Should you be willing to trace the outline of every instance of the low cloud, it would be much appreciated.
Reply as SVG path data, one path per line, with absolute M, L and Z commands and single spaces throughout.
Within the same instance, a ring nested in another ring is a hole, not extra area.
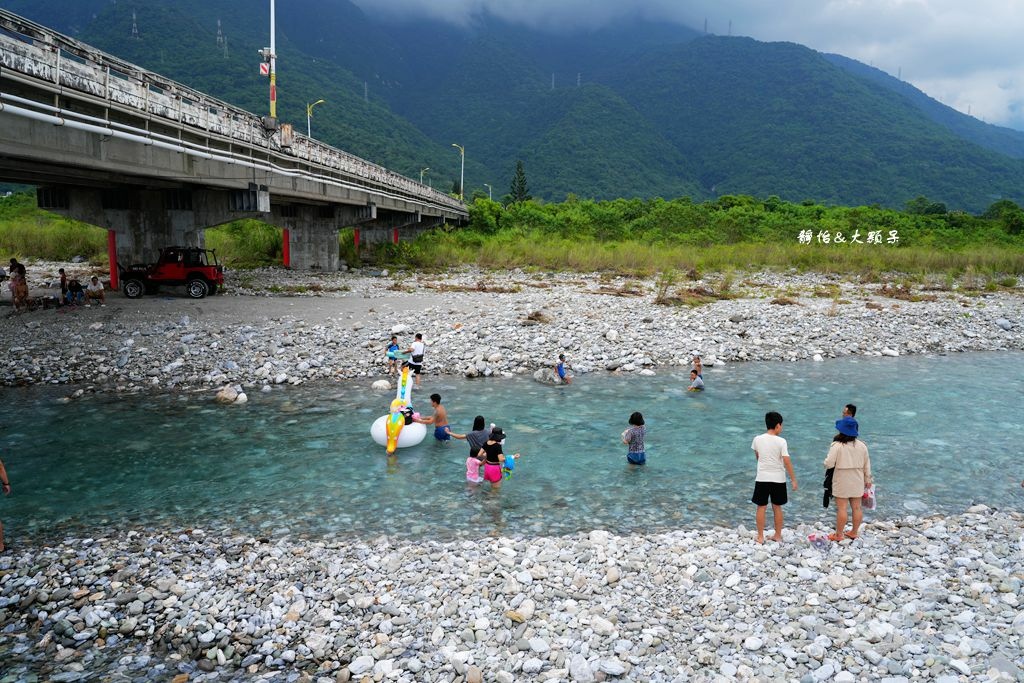
M 1001 0 L 807 0 L 632 0 L 382 0 L 355 0 L 367 13 L 398 17 L 425 17 L 467 27 L 485 14 L 550 31 L 595 28 L 631 16 L 679 23 L 701 30 L 707 20 L 709 31 L 719 34 L 730 32 L 766 41 L 792 41 L 825 52 L 834 52 L 865 62 L 909 82 L 948 105 L 991 122 L 1024 130 L 1024 77 L 1024 52 L 1019 46 L 1024 30 L 1024 3 Z

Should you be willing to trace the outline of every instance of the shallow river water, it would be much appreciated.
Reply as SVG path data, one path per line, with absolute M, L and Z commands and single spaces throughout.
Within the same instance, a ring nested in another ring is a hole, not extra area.
M 413 397 L 417 408 L 429 415 L 428 394 L 441 392 L 456 431 L 467 431 L 476 413 L 505 428 L 508 450 L 524 454 L 514 475 L 498 492 L 464 482 L 466 443 L 438 444 L 431 437 L 390 460 L 368 435 L 370 422 L 386 412 L 391 394 L 370 391 L 365 383 L 292 388 L 251 394 L 248 406 L 215 406 L 211 394 L 118 397 L 98 396 L 63 404 L 56 399 L 68 389 L 4 389 L 0 449 L 15 490 L 0 506 L 9 539 L 70 533 L 99 534 L 122 527 L 231 529 L 259 535 L 465 537 L 493 534 L 559 534 L 596 528 L 625 532 L 753 523 L 752 489 L 755 467 L 750 440 L 762 430 L 765 410 L 780 410 L 800 485 L 787 507 L 787 522 L 825 522 L 832 513 L 821 508 L 822 463 L 843 403 L 857 403 L 862 437 L 869 446 L 878 489 L 879 517 L 961 510 L 972 501 L 1020 509 L 1024 503 L 1020 482 L 1024 475 L 1024 353 L 1000 353 L 936 357 L 848 358 L 825 362 L 737 364 L 705 371 L 706 393 L 687 395 L 685 373 L 662 370 L 653 378 L 584 375 L 566 389 L 542 386 L 527 378 L 472 380 L 428 377 Z M 648 420 L 647 466 L 628 466 L 619 436 L 634 409 Z

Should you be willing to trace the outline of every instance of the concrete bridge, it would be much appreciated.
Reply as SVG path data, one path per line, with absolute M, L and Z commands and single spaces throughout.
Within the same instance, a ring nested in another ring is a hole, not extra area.
M 202 246 L 204 229 L 242 218 L 257 218 L 284 229 L 284 263 L 291 268 L 335 270 L 339 267 L 338 231 L 345 227 L 356 227 L 356 242 L 391 241 L 446 222 L 459 223 L 469 219 L 465 205 L 450 196 L 343 151 L 296 133 L 291 126 L 258 116 L 118 59 L 0 8 L 0 180 L 37 185 L 38 206 L 108 229 L 112 283 L 117 286 L 117 264 L 153 260 L 159 247 L 170 245 Z

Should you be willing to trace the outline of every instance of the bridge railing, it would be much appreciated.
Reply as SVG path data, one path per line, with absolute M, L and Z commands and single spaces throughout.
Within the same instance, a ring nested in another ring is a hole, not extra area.
M 289 144 L 282 144 L 282 133 L 266 131 L 261 117 L 110 55 L 0 8 L 0 66 L 44 82 L 90 95 L 123 108 L 153 117 L 169 125 L 210 137 L 217 137 L 279 155 L 286 155 L 330 171 L 398 192 L 413 200 L 424 201 L 465 214 L 466 206 L 452 197 L 364 159 L 305 136 L 295 135 Z

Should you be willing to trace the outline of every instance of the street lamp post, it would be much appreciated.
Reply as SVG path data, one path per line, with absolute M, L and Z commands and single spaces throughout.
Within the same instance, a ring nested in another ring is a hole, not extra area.
M 492 189 L 491 185 L 487 183 L 483 183 L 486 188 L 487 186 L 488 190 L 488 196 L 489 200 L 492 200 Z
M 464 202 L 464 178 L 465 156 L 465 148 L 462 146 L 452 142 L 452 146 L 456 148 L 460 151 L 461 162 L 460 181 L 460 199 Z
M 307 137 L 311 137 L 311 120 L 313 108 L 318 105 L 325 103 L 325 100 L 320 99 L 315 102 L 311 104 L 307 103 Z
M 420 170 L 420 184 L 424 184 L 423 183 L 424 174 L 430 170 L 430 167 L 426 167 Z

